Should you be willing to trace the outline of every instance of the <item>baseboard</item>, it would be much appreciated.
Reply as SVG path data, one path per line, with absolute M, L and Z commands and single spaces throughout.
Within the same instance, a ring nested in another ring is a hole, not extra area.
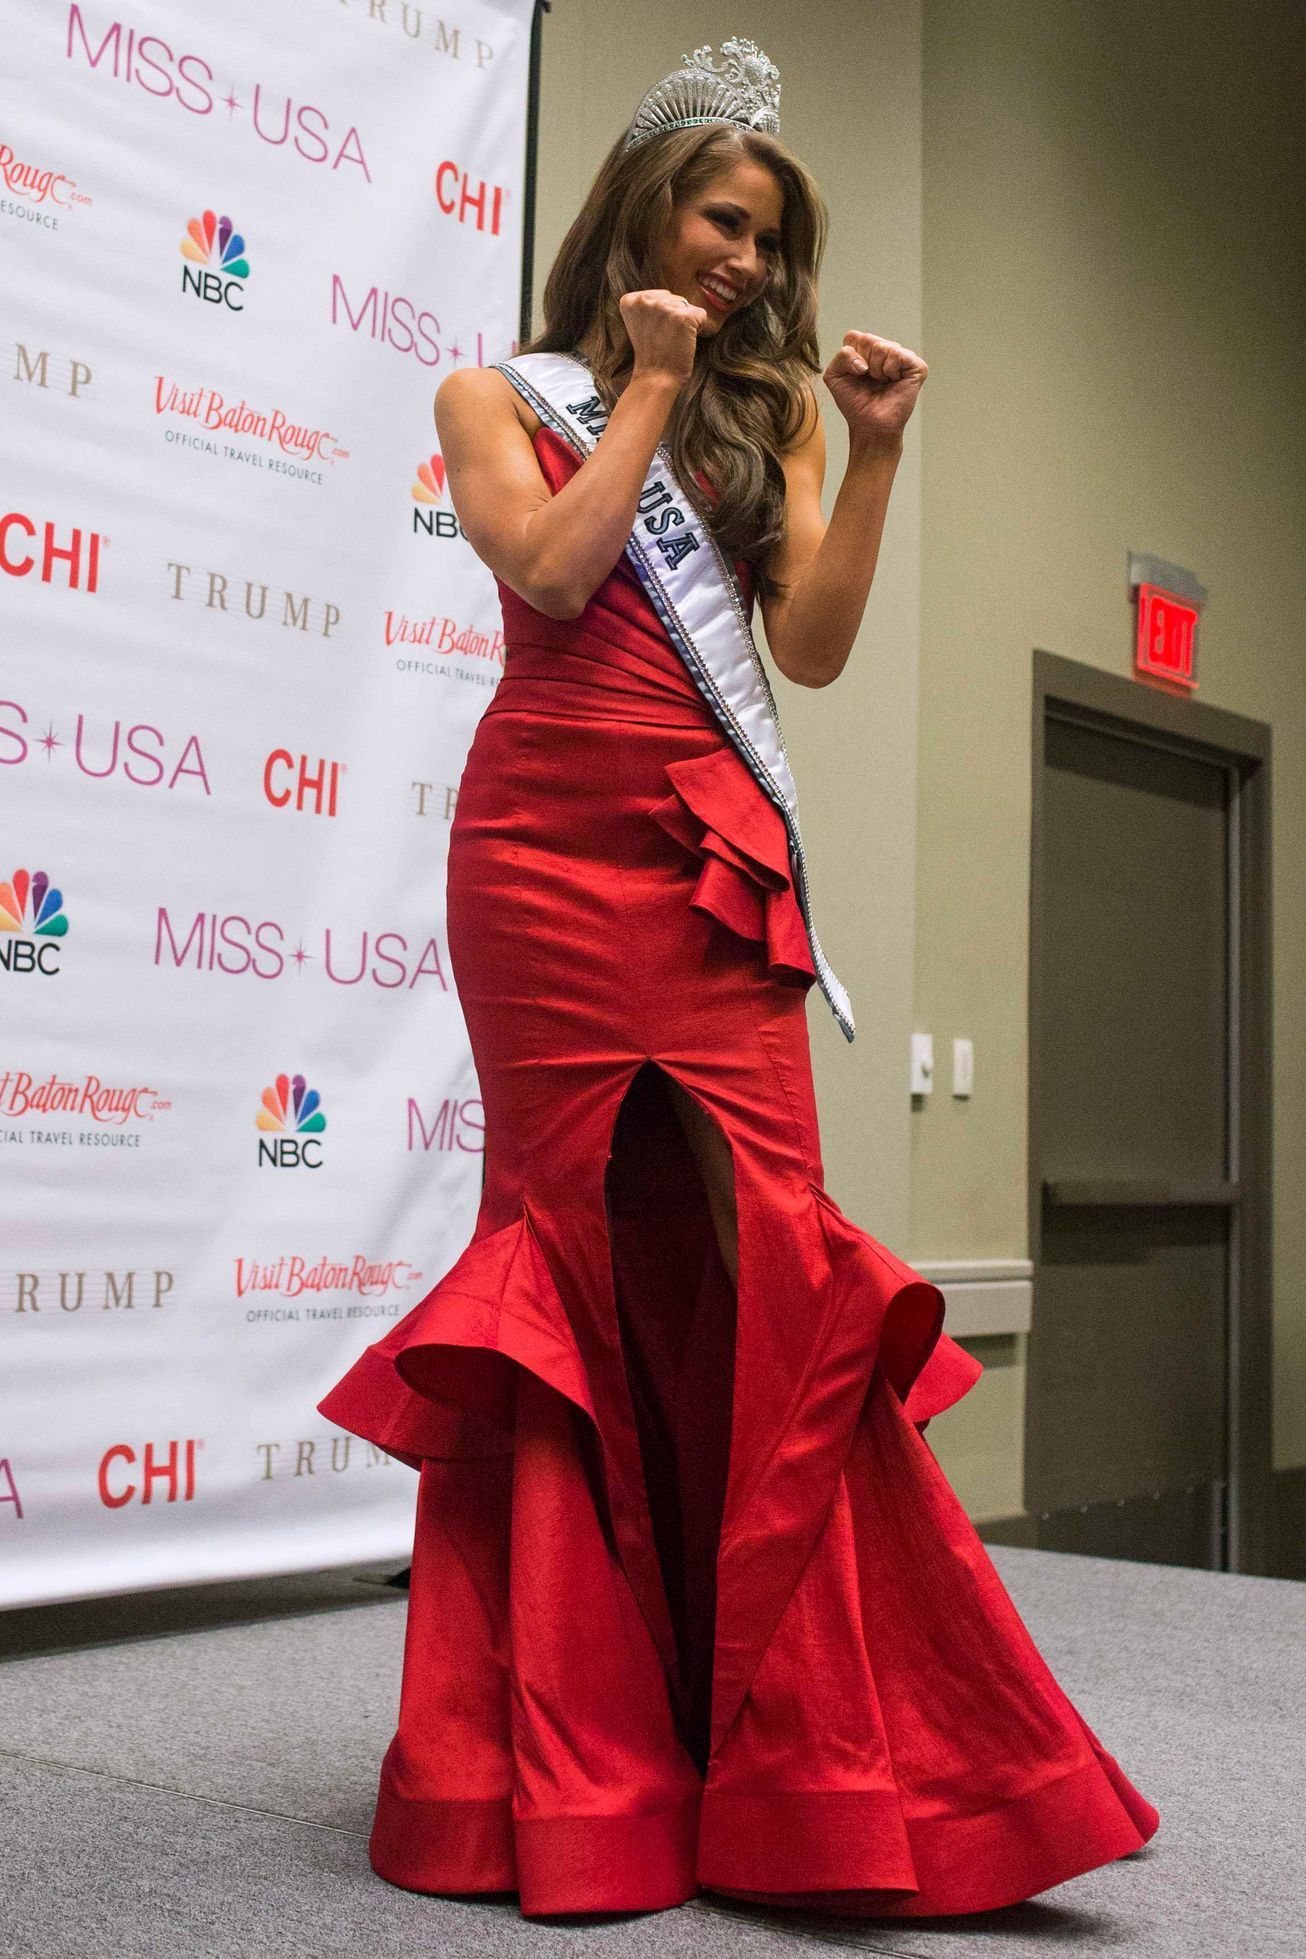
M 981 1541 L 987 1544 L 1036 1548 L 1035 1519 L 1029 1514 L 1021 1513 L 1001 1518 L 975 1520 L 974 1526 Z
M 1029 1333 L 1032 1311 L 1032 1265 L 1028 1259 L 986 1260 L 911 1260 L 914 1270 L 940 1287 L 945 1299 L 947 1333 L 956 1339 L 983 1338 L 993 1335 Z
M 1306 1464 L 1274 1471 L 1270 1479 L 1267 1564 L 1263 1575 L 1306 1582 Z M 1037 1520 L 1030 1514 L 1021 1513 L 1003 1517 L 974 1521 L 978 1536 L 987 1544 L 1037 1547 Z

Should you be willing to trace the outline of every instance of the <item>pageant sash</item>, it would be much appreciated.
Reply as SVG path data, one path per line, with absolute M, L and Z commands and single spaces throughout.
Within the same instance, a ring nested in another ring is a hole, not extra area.
M 735 572 L 676 477 L 665 445 L 658 445 L 640 496 L 634 528 L 625 550 L 665 629 L 734 748 L 785 821 L 793 879 L 819 984 L 846 1039 L 855 1037 L 850 999 L 824 955 L 814 928 L 795 788 L 772 693 L 755 644 Z M 522 354 L 495 365 L 549 427 L 584 459 L 592 452 L 609 418 L 587 365 L 577 357 L 558 353 Z

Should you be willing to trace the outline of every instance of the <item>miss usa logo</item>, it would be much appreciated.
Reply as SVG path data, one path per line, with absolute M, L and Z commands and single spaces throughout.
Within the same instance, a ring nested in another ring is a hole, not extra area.
M 289 1078 L 283 1074 L 262 1093 L 262 1103 L 256 1118 L 256 1125 L 261 1134 L 258 1146 L 258 1167 L 304 1167 L 315 1169 L 321 1167 L 321 1136 L 327 1125 L 319 1093 L 307 1087 L 304 1076 Z
M 191 218 L 179 248 L 185 262 L 182 269 L 182 291 L 208 303 L 223 305 L 235 312 L 243 311 L 243 284 L 250 272 L 244 240 L 233 228 L 231 220 L 208 210 L 199 218 Z
M 49 977 L 59 972 L 59 943 L 68 932 L 68 919 L 63 909 L 63 897 L 43 870 L 32 875 L 20 868 L 8 882 L 0 882 L 0 970 L 12 973 L 38 973 Z

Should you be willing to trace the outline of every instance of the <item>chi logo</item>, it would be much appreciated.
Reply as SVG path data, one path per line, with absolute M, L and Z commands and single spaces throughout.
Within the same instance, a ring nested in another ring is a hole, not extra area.
M 413 532 L 443 539 L 451 539 L 464 535 L 452 508 L 436 508 L 444 502 L 447 487 L 445 466 L 441 455 L 437 453 L 418 465 L 415 479 L 411 487 L 411 496 L 415 506 L 412 515 Z
M 68 932 L 68 919 L 63 909 L 63 897 L 43 870 L 31 875 L 21 868 L 6 882 L 0 882 L 0 970 L 51 976 L 59 971 L 59 942 Z
M 243 283 L 250 273 L 244 238 L 234 231 L 231 220 L 210 210 L 190 220 L 179 247 L 185 263 L 182 273 L 182 290 L 206 302 L 223 305 L 234 312 L 243 310 Z
M 282 1073 L 271 1086 L 264 1089 L 255 1124 L 261 1133 L 258 1149 L 258 1167 L 304 1167 L 315 1169 L 321 1167 L 321 1137 L 327 1126 L 318 1091 L 307 1087 L 304 1076 L 288 1077 Z
M 196 1491 L 196 1453 L 203 1445 L 202 1438 L 179 1438 L 163 1443 L 145 1442 L 141 1451 L 127 1442 L 111 1446 L 103 1455 L 98 1466 L 97 1485 L 101 1504 L 110 1509 L 120 1509 L 134 1502 L 147 1506 L 156 1501 L 193 1502 Z

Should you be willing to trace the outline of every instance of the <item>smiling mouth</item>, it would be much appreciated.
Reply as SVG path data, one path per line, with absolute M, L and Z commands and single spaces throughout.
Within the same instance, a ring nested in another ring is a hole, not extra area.
M 724 282 L 720 282 L 720 291 L 716 290 L 714 284 L 710 284 L 700 275 L 698 282 L 713 310 L 719 313 L 729 312 L 737 304 L 740 297 L 739 293 L 732 288 L 728 288 Z M 729 299 L 725 296 L 728 291 Z

